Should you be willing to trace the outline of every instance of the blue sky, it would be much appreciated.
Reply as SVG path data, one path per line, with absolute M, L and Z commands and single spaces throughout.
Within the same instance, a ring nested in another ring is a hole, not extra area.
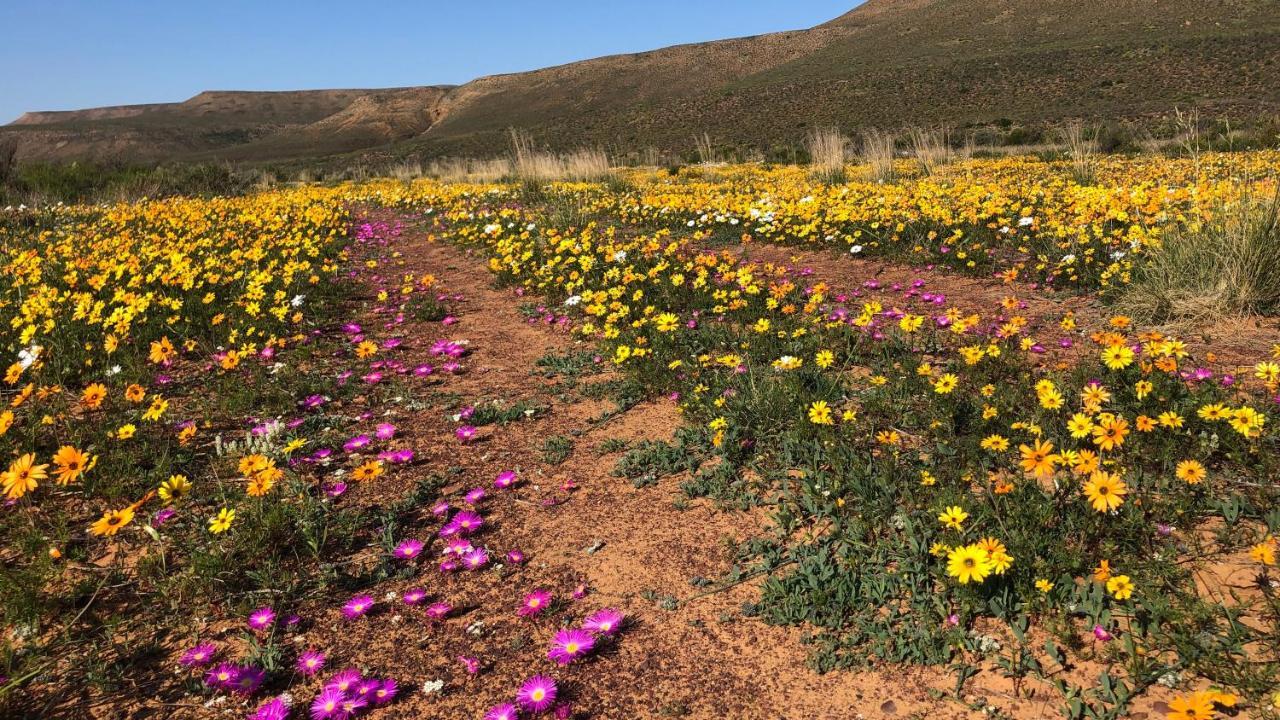
M 398 86 L 464 82 L 480 75 L 525 70 L 613 53 L 640 51 L 674 44 L 810 27 L 847 12 L 861 0 L 473 0 L 272 2 L 268 0 L 168 0 L 161 2 L 135 0 L 0 0 L 0 26 L 6 29 L 0 55 L 0 123 L 8 122 L 27 110 L 75 109 L 103 105 L 179 101 L 207 89 L 260 90 Z

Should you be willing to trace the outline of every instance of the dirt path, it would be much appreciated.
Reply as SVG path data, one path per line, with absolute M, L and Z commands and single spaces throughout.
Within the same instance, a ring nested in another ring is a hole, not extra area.
M 769 626 L 743 611 L 759 599 L 758 580 L 708 594 L 707 579 L 717 588 L 732 566 L 732 548 L 769 528 L 766 511 L 740 512 L 685 498 L 677 475 L 642 489 L 611 473 L 620 455 L 616 441 L 670 439 L 682 421 L 677 407 L 666 400 L 650 400 L 602 422 L 611 402 L 585 398 L 536 366 L 543 356 L 592 350 L 556 325 L 528 319 L 520 306 L 532 300 L 495 287 L 483 256 L 428 238 L 410 224 L 394 246 L 400 253 L 374 271 L 389 283 L 407 273 L 437 277 L 439 290 L 453 297 L 454 323 L 411 320 L 388 331 L 404 340 L 395 357 L 407 367 L 440 362 L 429 350 L 438 339 L 466 343 L 463 373 L 409 384 L 416 405 L 394 404 L 369 421 L 394 423 L 417 459 L 374 482 L 356 483 L 341 501 L 383 506 L 405 496 L 421 480 L 432 475 L 448 478 L 442 495 L 456 509 L 472 488 L 487 488 L 487 497 L 476 505 L 486 526 L 473 540 L 488 549 L 490 564 L 481 571 L 442 573 L 436 566 L 441 543 L 430 543 L 418 569 L 369 590 L 379 605 L 369 618 L 349 622 L 339 610 L 343 597 L 307 612 L 309 626 L 291 642 L 328 653 L 327 673 L 291 686 L 295 697 L 309 703 L 331 671 L 353 666 L 403 684 L 401 698 L 374 717 L 479 718 L 492 706 L 511 701 L 523 680 L 538 673 L 555 677 L 566 705 L 557 717 L 734 719 L 965 718 L 989 716 L 976 708 L 987 703 L 1020 720 L 1058 717 L 1059 697 L 1042 687 L 1016 698 L 1010 682 L 988 664 L 955 699 L 953 675 L 941 668 L 895 667 L 817 673 L 808 668 L 804 629 Z M 620 636 L 590 658 L 561 668 L 545 657 L 552 635 L 603 606 L 623 610 L 631 621 Z M 919 273 L 891 266 L 876 268 L 816 254 L 798 254 L 794 261 L 837 288 L 854 288 L 870 277 L 907 286 Z M 463 445 L 455 436 L 459 407 L 523 401 L 547 408 L 534 417 L 481 427 L 477 439 Z M 445 602 L 454 608 L 442 622 L 428 622 L 421 607 L 405 607 L 398 596 L 411 588 L 424 588 L 428 602 Z M 392 542 L 411 536 L 429 542 L 443 523 L 424 506 Z M 516 614 L 525 596 L 538 588 L 557 598 L 551 609 L 535 619 Z M 551 437 L 572 439 L 572 449 L 562 462 L 543 454 L 544 443 Z M 755 245 L 748 252 L 759 261 L 791 262 L 789 250 Z M 191 717 L 242 717 L 244 708 L 222 701 Z M 949 286 L 933 292 L 976 292 L 979 304 L 998 299 L 995 288 Z M 493 478 L 511 469 L 522 479 L 512 491 L 493 490 Z M 510 550 L 521 550 L 527 560 L 518 566 L 503 558 Z M 1154 701 L 1142 699 L 1132 717 L 1144 717 Z M 467 672 L 463 657 L 479 660 L 479 673 Z M 383 318 L 360 318 L 371 329 Z M 607 372 L 582 381 L 598 382 Z
M 343 647 L 366 647 L 368 658 L 392 658 L 378 669 L 391 677 L 445 681 L 441 693 L 412 692 L 389 711 L 396 717 L 480 717 L 487 707 L 509 700 L 524 678 L 542 672 L 558 678 L 576 716 L 599 718 L 840 718 L 902 716 L 966 717 L 976 715 L 955 701 L 931 699 L 928 689 L 945 689 L 952 681 L 928 670 L 816 673 L 808 669 L 800 629 L 772 627 L 742 614 L 742 606 L 759 598 L 752 582 L 664 610 L 663 598 L 687 599 L 706 590 L 689 583 L 695 576 L 718 581 L 730 568 L 729 547 L 764 528 L 763 515 L 718 509 L 705 499 L 680 503 L 679 477 L 641 489 L 610 473 L 619 455 L 602 453 L 601 443 L 612 440 L 669 439 L 681 420 L 675 407 L 665 402 L 646 402 L 601 425 L 590 424 L 609 403 L 555 396 L 554 381 L 529 372 L 546 352 L 587 349 L 554 327 L 529 323 L 518 311 L 522 301 L 509 290 L 495 290 L 482 258 L 409 232 L 400 242 L 401 264 L 394 272 L 432 273 L 446 292 L 461 295 L 457 324 L 410 323 L 408 364 L 430 359 L 423 352 L 438 337 L 468 342 L 467 372 L 442 386 L 467 403 L 528 400 L 551 405 L 545 416 L 482 429 L 479 440 L 463 447 L 453 436 L 454 425 L 436 409 L 414 418 L 388 418 L 409 432 L 424 466 L 458 479 L 445 492 L 452 501 L 473 487 L 486 486 L 502 470 L 517 469 L 524 481 L 517 491 L 485 500 L 484 515 L 493 528 L 482 538 L 495 561 L 510 548 L 524 551 L 528 564 L 499 572 L 441 575 L 429 563 L 415 580 L 388 582 L 372 595 L 421 586 L 459 610 L 439 627 L 429 627 L 391 602 L 388 622 L 346 624 L 334 609 L 322 617 L 306 641 L 339 632 Z M 580 617 L 604 605 L 624 611 L 634 621 L 615 645 L 591 660 L 561 669 L 545 660 L 545 649 L 562 616 Z M 557 615 L 532 621 L 515 616 L 523 595 L 539 587 L 567 601 Z M 539 458 L 542 443 L 554 434 L 575 438 L 573 454 L 561 465 L 549 465 Z M 469 678 L 456 657 L 480 657 L 485 670 Z M 380 492 L 404 492 L 412 481 L 390 479 Z M 582 600 L 567 600 L 573 589 L 585 583 L 587 594 Z M 435 527 L 421 529 L 424 541 Z

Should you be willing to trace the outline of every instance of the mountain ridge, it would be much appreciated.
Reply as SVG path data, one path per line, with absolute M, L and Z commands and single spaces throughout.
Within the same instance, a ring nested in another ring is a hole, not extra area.
M 206 91 L 180 102 L 27 113 L 0 129 L 0 137 L 16 137 L 22 160 L 126 159 L 132 161 L 198 160 L 265 161 L 367 152 L 422 156 L 499 154 L 505 150 L 507 128 L 524 127 L 541 144 L 557 150 L 592 144 L 614 151 L 688 148 L 694 135 L 705 133 L 759 148 L 794 142 L 815 124 L 847 128 L 937 124 L 1052 123 L 1072 118 L 1127 120 L 1157 117 L 1180 105 L 1245 119 L 1280 113 L 1280 85 L 1266 79 L 1280 76 L 1280 4 L 1269 0 L 870 0 L 815 28 L 677 45 L 636 53 L 619 54 L 528 71 L 484 76 L 461 85 L 427 85 L 401 88 L 282 91 Z

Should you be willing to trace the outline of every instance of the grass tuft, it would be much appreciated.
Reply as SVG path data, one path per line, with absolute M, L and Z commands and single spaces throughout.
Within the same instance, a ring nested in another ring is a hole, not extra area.
M 1120 301 L 1123 311 L 1147 322 L 1178 325 L 1202 325 L 1230 315 L 1274 314 L 1280 309 L 1280 190 L 1269 199 L 1244 198 L 1221 209 L 1214 218 L 1199 227 L 1172 231 L 1159 246 L 1149 251 L 1146 262 L 1140 265 Z

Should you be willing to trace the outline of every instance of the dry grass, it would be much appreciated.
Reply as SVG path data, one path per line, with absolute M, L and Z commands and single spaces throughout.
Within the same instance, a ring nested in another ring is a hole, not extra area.
M 612 177 L 613 171 L 608 155 L 600 149 L 581 149 L 565 154 L 555 154 L 537 149 L 528 133 L 513 128 L 510 132 L 513 157 L 513 171 L 516 177 L 523 181 L 546 182 L 569 180 L 595 180 Z
M 860 161 L 867 166 L 869 179 L 878 182 L 887 182 L 894 179 L 895 137 L 891 134 L 872 129 L 863 133 Z
M 469 158 L 446 158 L 432 161 L 425 169 L 425 175 L 448 182 L 495 182 L 513 175 L 513 167 L 510 159 L 505 157 L 484 160 Z
M 1072 174 L 1076 181 L 1081 184 L 1091 184 L 1096 180 L 1097 166 L 1097 146 L 1095 141 L 1088 138 L 1086 130 L 1082 123 L 1075 122 L 1065 125 L 1061 132 L 1066 147 Z
M 420 161 L 414 160 L 411 161 L 407 160 L 391 167 L 388 171 L 388 176 L 401 180 L 413 180 L 424 176 L 424 169 Z
M 844 180 L 847 140 L 836 127 L 813 129 L 806 135 L 805 145 L 810 157 L 810 166 L 814 175 L 829 181 L 839 181 Z
M 935 174 L 943 167 L 951 162 L 953 155 L 949 143 L 949 132 L 945 129 L 933 129 L 911 128 L 909 132 L 909 136 L 912 153 L 917 161 L 920 171 L 926 176 Z
M 713 142 L 709 134 L 704 132 L 699 135 L 695 135 L 694 140 L 697 154 L 701 163 L 708 164 L 716 162 L 718 160 Z
M 1280 190 L 1271 199 L 1247 198 L 1235 204 L 1221 208 L 1214 218 L 1198 228 L 1169 234 L 1158 247 L 1149 250 L 1119 302 L 1120 309 L 1145 322 L 1175 326 L 1201 326 L 1234 315 L 1274 315 L 1280 308 Z

